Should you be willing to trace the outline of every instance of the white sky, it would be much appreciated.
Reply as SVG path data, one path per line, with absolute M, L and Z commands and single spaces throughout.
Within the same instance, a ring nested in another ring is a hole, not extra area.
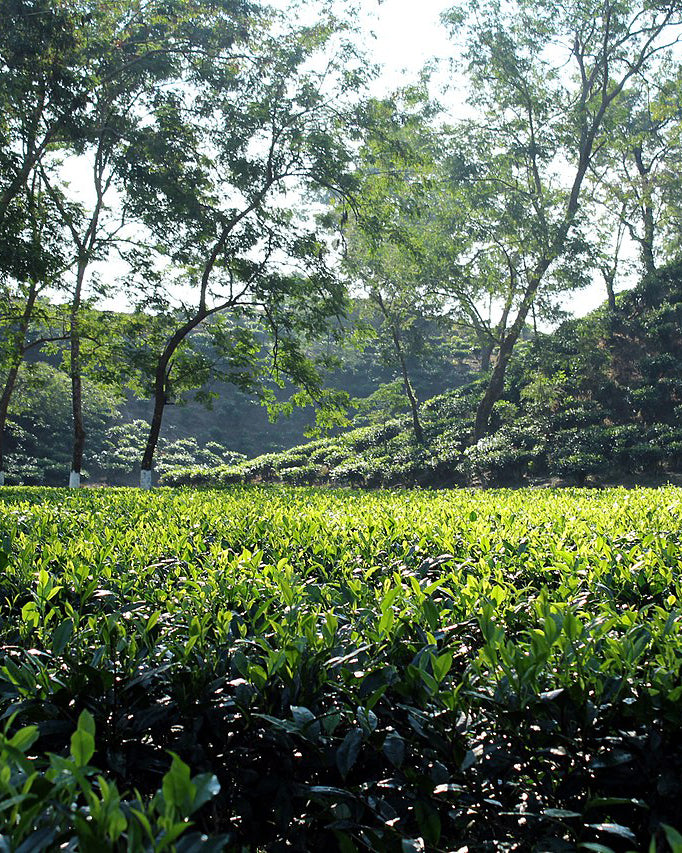
M 377 62 L 387 67 L 384 77 L 388 83 L 392 80 L 399 83 L 400 73 L 404 68 L 412 75 L 418 73 L 425 63 L 433 57 L 448 58 L 452 56 L 453 46 L 439 20 L 440 14 L 452 4 L 443 0 L 385 0 L 381 3 L 376 0 L 367 0 L 365 26 L 374 30 L 376 38 L 368 43 Z

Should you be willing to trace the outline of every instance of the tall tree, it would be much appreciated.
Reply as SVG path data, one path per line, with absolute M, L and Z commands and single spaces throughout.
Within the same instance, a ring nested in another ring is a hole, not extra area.
M 142 218 L 159 242 L 157 246 L 169 261 L 171 284 L 147 288 L 149 263 L 143 264 L 141 282 L 148 309 L 161 305 L 169 313 L 174 304 L 177 322 L 158 354 L 155 370 L 153 414 L 141 468 L 141 485 L 148 487 L 176 354 L 185 340 L 209 318 L 229 310 L 252 316 L 270 328 L 277 367 L 313 394 L 317 381 L 301 345 L 301 331 L 311 334 L 324 328 L 327 319 L 343 311 L 344 289 L 327 261 L 330 246 L 305 209 L 312 194 L 347 194 L 354 186 L 347 138 L 356 116 L 351 109 L 365 74 L 352 49 L 339 34 L 339 22 L 328 17 L 309 27 L 290 26 L 279 14 L 263 12 L 250 20 L 250 30 L 241 43 L 238 57 L 233 51 L 215 51 L 187 69 L 185 85 L 158 93 L 149 119 L 130 142 L 127 178 L 131 212 Z
M 367 133 L 358 157 L 359 186 L 350 220 L 347 205 L 342 203 L 337 214 L 344 233 L 344 266 L 353 287 L 362 290 L 379 315 L 378 331 L 388 340 L 411 414 L 415 438 L 420 445 L 425 441 L 417 396 L 408 370 L 405 340 L 407 330 L 418 315 L 435 312 L 435 301 L 430 298 L 429 277 L 423 273 L 416 257 L 415 225 L 421 220 L 426 185 L 432 177 L 433 150 L 437 145 L 437 138 L 430 130 L 429 121 L 437 113 L 422 87 L 401 91 L 388 99 L 370 101 L 366 108 Z
M 0 292 L 2 300 L 0 310 L 0 368 L 3 374 L 3 383 L 0 395 L 0 485 L 4 485 L 5 467 L 4 449 L 7 420 L 21 365 L 28 351 L 54 340 L 64 338 L 62 333 L 52 334 L 49 330 L 50 320 L 45 311 L 45 295 L 59 290 L 62 274 L 66 265 L 62 238 L 54 208 L 47 194 L 43 192 L 38 175 L 34 172 L 30 183 L 23 188 L 23 192 L 14 196 L 11 207 L 19 206 L 21 211 L 16 220 L 22 227 L 15 230 L 11 240 L 3 244 L 0 253 Z
M 503 392 L 506 368 L 532 308 L 544 289 L 579 220 L 584 180 L 597 153 L 611 144 L 612 120 L 628 84 L 637 76 L 652 74 L 658 57 L 678 39 L 682 11 L 675 0 L 644 6 L 631 0 L 539 0 L 517 0 L 512 3 L 473 3 L 452 8 L 444 17 L 447 23 L 467 40 L 472 103 L 481 117 L 472 121 L 478 137 L 478 173 L 475 180 L 503 194 L 516 210 L 516 226 L 506 247 L 519 285 L 508 327 L 502 335 L 490 380 L 476 414 L 475 441 L 486 433 L 492 409 Z
M 7 228 L 14 200 L 25 191 L 31 180 L 31 175 L 50 147 L 72 139 L 88 106 L 92 78 L 89 63 L 90 10 L 83 4 L 45 0 L 0 0 L 0 238 L 9 240 Z
M 679 71 L 663 68 L 655 80 L 638 79 L 624 92 L 618 118 L 614 124 L 612 145 L 596 159 L 590 172 L 596 198 L 610 215 L 617 245 L 622 231 L 638 249 L 640 267 L 645 274 L 655 275 L 661 262 L 670 259 L 670 250 L 676 243 L 679 219 L 676 213 L 681 207 L 679 178 L 673 165 L 682 155 L 679 131 L 682 114 Z
M 518 203 L 505 189 L 477 179 L 489 153 L 475 127 L 443 125 L 437 105 L 430 101 L 424 86 L 410 88 L 369 106 L 367 141 L 360 150 L 358 171 L 361 187 L 357 200 L 358 212 L 346 227 L 348 268 L 365 284 L 368 293 L 379 306 L 394 340 L 396 357 L 411 406 L 416 434 L 420 433 L 417 405 L 402 358 L 401 325 L 418 314 L 440 314 L 461 332 L 472 332 L 479 348 L 481 372 L 488 372 L 492 355 L 506 333 L 523 285 L 517 271 L 518 251 L 514 244 L 518 223 Z M 551 309 L 553 293 L 578 277 L 566 261 L 557 268 L 532 309 L 545 318 Z
M 91 76 L 87 107 L 77 132 L 61 145 L 58 159 L 52 157 L 40 167 L 73 245 L 73 281 L 69 324 L 70 346 L 69 366 L 72 386 L 73 447 L 70 480 L 70 486 L 79 486 L 86 438 L 82 398 L 84 355 L 82 344 L 81 313 L 87 296 L 92 294 L 92 262 L 111 259 L 116 247 L 143 239 L 128 220 L 128 210 L 122 184 L 125 159 L 123 155 L 140 124 L 145 121 L 164 84 L 171 87 L 183 80 L 187 68 L 203 61 L 213 51 L 230 49 L 245 26 L 244 16 L 250 7 L 236 0 L 208 4 L 191 0 L 173 0 L 167 3 L 140 4 L 135 0 L 121 0 L 113 4 L 93 4 L 88 15 L 91 22 Z M 60 185 L 64 155 L 77 157 L 82 169 L 81 193 L 85 192 L 87 199 L 77 204 Z
M 426 300 L 421 301 L 418 285 L 419 277 L 415 270 L 414 259 L 407 259 L 397 251 L 397 247 L 384 244 L 381 251 L 375 249 L 361 257 L 362 250 L 357 241 L 351 243 L 352 254 L 347 259 L 347 266 L 353 275 L 361 278 L 369 300 L 379 317 L 379 333 L 388 339 L 393 355 L 393 363 L 397 366 L 405 396 L 409 405 L 415 438 L 422 445 L 425 439 L 419 411 L 419 404 L 408 366 L 409 345 L 405 342 L 412 326 L 418 318 L 423 318 L 426 312 L 433 312 L 433 305 Z

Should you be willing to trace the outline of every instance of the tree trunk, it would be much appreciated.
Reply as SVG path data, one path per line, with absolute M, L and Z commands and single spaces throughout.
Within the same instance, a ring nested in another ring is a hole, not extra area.
M 614 286 L 614 275 L 609 271 L 604 271 L 604 276 L 607 293 L 609 310 L 610 314 L 614 314 L 616 310 L 616 302 Z
M 157 364 L 155 379 L 154 398 L 154 406 L 149 433 L 141 464 L 140 479 L 140 488 L 151 489 L 151 474 L 154 454 L 158 443 L 166 400 L 166 374 L 168 362 L 173 353 L 166 355 L 168 346 Z
M 657 271 L 654 253 L 655 221 L 652 199 L 652 192 L 650 174 L 650 168 L 645 165 L 641 146 L 636 146 L 633 151 L 636 166 L 641 179 L 642 191 L 641 207 L 643 226 L 643 237 L 639 240 L 643 266 L 647 275 L 655 275 Z
M 411 384 L 403 350 L 399 328 L 389 315 L 381 294 L 378 290 L 375 294 L 375 299 L 379 306 L 386 321 L 389 325 L 394 346 L 400 366 L 405 392 L 408 399 L 411 411 L 413 423 L 413 427 L 416 439 L 419 444 L 425 444 L 425 439 L 423 430 L 419 416 L 419 408 L 417 399 Z
M 483 373 L 487 373 L 490 368 L 491 359 L 494 348 L 494 342 L 489 341 L 481 345 L 480 354 L 480 371 Z
M 80 257 L 78 263 L 76 286 L 70 314 L 70 371 L 72 391 L 73 443 L 71 469 L 69 485 L 72 489 L 80 486 L 81 469 L 86 436 L 83 418 L 82 403 L 81 346 L 79 316 L 83 283 L 88 260 L 84 257 Z
M 503 392 L 506 371 L 518 335 L 512 339 L 511 335 L 502 340 L 500 344 L 497 357 L 490 380 L 486 388 L 485 394 L 478 407 L 476 414 L 474 437 L 476 442 L 485 437 L 494 405 L 500 398 Z
M 37 283 L 32 281 L 15 340 L 15 350 L 5 383 L 0 401 L 0 485 L 4 485 L 5 474 L 4 465 L 4 442 L 6 425 L 10 402 L 15 386 L 18 373 L 25 350 L 26 336 L 30 323 L 38 292 Z
M 423 429 L 420 421 L 419 414 L 418 402 L 410 381 L 404 357 L 401 352 L 399 357 L 400 361 L 404 387 L 408 398 L 412 414 L 413 426 L 416 439 L 419 444 L 425 444 L 425 439 Z
M 18 360 L 10 367 L 0 401 L 0 477 L 2 481 L 0 485 L 4 485 L 4 478 L 5 474 L 4 465 L 4 446 L 5 430 L 10 400 L 14 389 L 19 368 L 20 361 Z
M 474 442 L 479 441 L 487 432 L 493 407 L 503 393 L 506 370 L 516 343 L 523 329 L 527 317 L 534 303 L 536 295 L 544 276 L 554 260 L 560 256 L 579 206 L 581 186 L 590 161 L 590 157 L 594 136 L 599 125 L 595 120 L 592 130 L 581 142 L 578 168 L 572 186 L 564 218 L 553 240 L 546 253 L 537 264 L 527 285 L 516 317 L 508 332 L 500 334 L 500 342 L 497 359 L 487 388 L 477 410 L 474 431 Z
M 529 312 L 532 306 L 543 275 L 549 265 L 549 261 L 545 261 L 537 269 L 534 277 L 530 282 L 527 287 L 516 317 L 507 334 L 502 337 L 500 341 L 497 358 L 486 390 L 477 410 L 474 431 L 474 441 L 478 442 L 487 432 L 494 404 L 499 400 L 503 392 L 506 370 L 512 355 L 516 343 L 522 331 Z
M 141 462 L 140 481 L 140 489 L 151 489 L 151 476 L 154 454 L 158 443 L 166 401 L 167 391 L 168 366 L 173 355 L 185 337 L 207 317 L 219 309 L 204 310 L 199 311 L 194 317 L 178 328 L 168 341 L 157 363 L 154 387 L 154 407 L 147 441 Z
M 415 436 L 418 443 L 425 444 L 424 432 L 420 420 L 418 402 L 410 381 L 399 333 L 395 326 L 392 326 L 392 334 L 401 369 L 404 388 L 410 405 Z
M 652 243 L 645 239 L 640 242 L 642 259 L 646 275 L 656 275 L 657 269 L 652 244 Z

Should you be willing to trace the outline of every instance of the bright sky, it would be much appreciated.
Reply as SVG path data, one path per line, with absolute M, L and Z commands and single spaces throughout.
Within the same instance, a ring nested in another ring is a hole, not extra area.
M 367 9 L 364 24 L 374 29 L 376 40 L 370 43 L 375 60 L 386 67 L 385 79 L 399 79 L 400 73 L 405 68 L 410 75 L 416 75 L 426 62 L 434 57 L 445 58 L 452 56 L 453 46 L 439 20 L 440 14 L 452 4 L 445 0 L 421 0 L 417 3 L 412 0 L 367 0 Z

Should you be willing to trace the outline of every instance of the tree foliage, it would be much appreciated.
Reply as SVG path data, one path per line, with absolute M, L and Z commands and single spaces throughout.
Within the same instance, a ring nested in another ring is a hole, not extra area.
M 467 42 L 471 101 L 481 118 L 467 122 L 478 157 L 477 183 L 489 188 L 491 199 L 485 210 L 491 213 L 517 285 L 511 323 L 501 337 L 497 359 L 476 419 L 475 438 L 480 439 L 487 429 L 493 405 L 502 393 L 507 365 L 534 302 L 557 280 L 557 263 L 567 253 L 580 225 L 585 177 L 598 154 L 611 145 L 613 127 L 626 87 L 641 74 L 651 74 L 661 53 L 677 41 L 682 14 L 674 1 L 644 8 L 637 3 L 600 0 L 586 4 L 571 1 L 532 3 L 521 0 L 513 4 L 475 3 L 454 7 L 445 17 Z

